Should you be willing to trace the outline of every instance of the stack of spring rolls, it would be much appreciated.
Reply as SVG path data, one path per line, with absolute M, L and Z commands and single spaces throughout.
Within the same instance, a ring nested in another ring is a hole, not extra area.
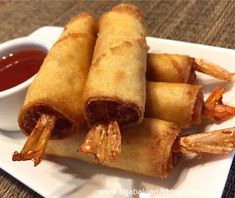
M 36 166 L 40 162 L 45 150 L 47 154 L 76 158 L 91 163 L 96 163 L 145 175 L 166 178 L 178 160 L 181 152 L 188 153 L 192 152 L 227 153 L 234 150 L 234 129 L 226 129 L 232 133 L 215 132 L 219 139 L 223 138 L 229 140 L 230 145 L 223 144 L 223 150 L 206 150 L 205 147 L 212 147 L 218 144 L 217 140 L 209 141 L 200 147 L 193 145 L 200 145 L 201 136 L 178 138 L 182 128 L 188 128 L 196 124 L 200 124 L 203 110 L 205 105 L 203 99 L 202 86 L 178 83 L 194 82 L 195 78 L 195 70 L 211 74 L 205 66 L 200 66 L 199 61 L 187 56 L 149 54 L 147 62 L 147 52 L 145 20 L 141 11 L 135 6 L 128 4 L 120 4 L 102 16 L 99 21 L 97 31 L 97 24 L 90 14 L 84 13 L 72 19 L 66 26 L 59 39 L 49 52 L 36 78 L 29 89 L 23 106 L 19 115 L 19 124 L 23 132 L 29 136 L 21 152 L 15 152 L 12 160 L 24 160 L 33 159 Z M 219 77 L 219 72 L 214 72 L 212 76 L 231 81 L 231 74 L 214 65 L 216 71 L 224 71 L 223 76 Z M 211 137 L 211 133 L 203 133 L 206 140 Z M 147 71 L 147 80 L 160 81 L 164 82 L 146 82 L 146 69 Z M 158 66 L 167 62 L 165 70 Z M 185 69 L 180 68 L 187 65 L 191 65 Z M 60 140 L 47 140 L 60 138 Z M 173 65 L 174 70 L 169 69 Z M 171 57 L 174 61 L 169 61 Z M 81 125 L 85 119 L 85 124 Z
M 118 168 L 146 175 L 166 177 L 168 170 L 172 168 L 172 156 L 171 148 L 177 135 L 180 130 L 174 124 L 155 119 L 143 119 L 145 106 L 146 84 L 145 78 L 147 49 L 145 38 L 145 26 L 143 16 L 139 9 L 130 5 L 119 5 L 107 13 L 102 16 L 99 22 L 99 35 L 96 44 L 92 62 L 85 88 L 84 93 L 85 114 L 89 123 L 94 125 L 98 122 L 105 122 L 110 119 L 117 120 L 122 127 L 122 137 L 121 152 L 115 161 L 104 160 L 102 165 Z M 72 137 L 71 139 L 67 139 L 58 146 L 57 141 L 51 141 L 48 146 L 47 152 L 53 154 L 81 159 L 91 163 L 98 163 L 95 158 L 82 152 L 77 152 L 75 147 L 82 144 L 88 130 L 84 129 Z M 126 127 L 124 126 L 133 122 L 137 123 Z

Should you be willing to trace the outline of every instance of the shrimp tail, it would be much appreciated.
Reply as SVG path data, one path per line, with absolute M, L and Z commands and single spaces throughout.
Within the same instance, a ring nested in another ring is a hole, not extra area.
M 36 126 L 35 127 L 29 136 L 27 140 L 24 145 L 23 149 L 19 152 L 15 151 L 12 157 L 13 162 L 14 161 L 23 161 L 32 159 L 34 162 L 34 166 L 36 166 L 41 162 L 43 154 L 44 154 L 46 146 L 53 130 L 55 124 L 56 118 L 54 115 L 50 115 L 42 114 L 37 122 Z
M 99 163 L 103 163 L 106 160 L 115 161 L 121 151 L 121 135 L 117 121 L 113 121 L 107 124 L 97 124 L 92 127 L 85 138 L 85 139 L 83 143 L 80 148 L 81 152 L 93 154 L 98 161 Z
M 219 122 L 224 121 L 229 119 L 235 115 L 235 107 L 223 104 L 222 97 L 223 99 L 223 94 L 225 90 L 226 89 L 222 88 L 216 87 L 208 98 L 205 102 L 205 108 L 203 112 L 203 115 L 212 120 L 215 121 Z
M 234 73 L 230 73 L 230 72 L 224 69 L 218 65 L 214 64 L 215 63 L 210 63 L 210 62 L 203 59 L 194 58 L 194 64 L 193 66 L 195 70 L 209 75 L 221 80 L 227 81 L 231 82 L 234 81 Z
M 192 153 L 200 155 L 200 153 L 222 154 L 228 154 L 233 151 L 235 150 L 235 127 L 231 127 L 233 128 L 230 128 L 218 130 L 207 132 L 200 133 L 179 138 L 179 143 L 180 151 L 183 153 Z

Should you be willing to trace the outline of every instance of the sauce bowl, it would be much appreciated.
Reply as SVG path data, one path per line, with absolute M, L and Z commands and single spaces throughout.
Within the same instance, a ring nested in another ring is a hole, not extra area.
M 28 79 L 25 81 L 13 87 L 0 92 L 0 129 L 2 129 L 8 131 L 15 131 L 19 130 L 17 119 L 19 111 L 23 103 L 27 90 L 29 86 L 32 82 L 35 76 L 34 74 L 33 76 Z M 49 44 L 39 39 L 28 37 L 23 37 L 15 39 L 0 44 L 0 58 L 9 54 L 9 53 L 13 53 L 29 49 L 35 49 L 40 50 L 46 52 L 49 50 L 50 46 Z

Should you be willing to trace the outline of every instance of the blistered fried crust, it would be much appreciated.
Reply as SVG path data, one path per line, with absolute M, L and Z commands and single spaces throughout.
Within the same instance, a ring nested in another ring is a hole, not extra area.
M 105 161 L 102 165 L 106 166 L 120 169 L 144 175 L 165 178 L 167 177 L 171 169 L 175 164 L 172 155 L 172 151 L 171 149 L 174 143 L 176 138 L 180 132 L 180 130 L 177 126 L 172 123 L 156 119 L 149 118 L 145 118 L 141 124 L 134 124 L 122 129 L 122 150 L 118 158 L 115 162 Z M 49 154 L 80 159 L 89 163 L 98 163 L 92 156 L 76 151 L 76 148 L 80 146 L 86 134 L 86 128 L 68 138 L 60 141 L 50 141 L 47 149 L 47 153 Z
M 145 24 L 145 19 L 144 15 L 139 8 L 135 6 L 132 4 L 131 4 L 124 3 L 120 4 L 112 8 L 112 11 L 118 11 L 116 12 L 126 13 L 131 15 L 138 19 L 142 24 Z
M 23 106 L 18 116 L 19 126 L 26 135 L 30 134 L 41 114 L 47 113 L 56 115 L 56 121 L 51 138 L 64 138 L 72 133 L 79 123 L 83 122 L 84 118 L 83 113 L 82 95 L 84 86 L 90 65 L 96 38 L 96 30 L 90 27 L 95 26 L 95 21 L 89 17 L 90 23 L 85 24 L 91 28 L 85 28 L 90 32 L 85 33 L 82 29 L 80 33 L 78 27 L 75 32 L 70 29 L 65 30 L 66 34 L 57 41 L 49 52 L 42 65 L 38 74 L 28 90 Z
M 83 12 L 78 15 L 72 17 L 66 25 L 65 27 L 68 27 L 72 25 L 70 24 L 78 23 L 82 20 L 80 19 L 84 20 L 88 20 L 87 19 L 95 21 L 94 20 L 94 19 L 92 15 L 88 12 Z
M 193 85 L 181 83 L 169 83 L 151 82 L 147 81 L 146 101 L 146 105 L 145 116 L 150 117 L 166 120 L 172 122 L 176 124 L 182 128 L 189 128 L 194 124 L 198 124 L 202 121 L 200 117 L 203 105 L 201 104 L 202 96 L 201 98 L 202 92 L 202 87 L 197 85 Z M 196 103 L 198 99 L 201 103 Z M 199 105 L 199 108 L 195 107 L 195 105 Z
M 174 160 L 172 160 L 176 157 L 172 152 L 172 147 L 180 131 L 179 127 L 172 123 L 159 120 L 154 122 L 154 124 L 150 122 L 144 123 L 149 125 L 145 125 L 146 130 L 152 131 L 151 137 L 152 143 L 150 140 L 150 147 L 151 145 L 150 154 L 151 158 L 149 159 L 153 162 L 153 167 L 156 167 L 157 173 L 156 177 L 157 176 L 161 178 L 166 178 L 173 167 L 176 165 Z
M 132 6 L 128 5 L 117 6 L 117 7 L 103 15 L 99 22 L 99 33 L 92 60 L 92 65 L 90 69 L 84 92 L 84 99 L 85 113 L 89 123 L 104 122 L 106 116 L 99 116 L 96 108 L 90 108 L 97 106 L 97 101 L 101 101 L 101 109 L 112 108 L 107 111 L 111 112 L 115 111 L 118 115 L 110 114 L 105 114 L 111 116 L 105 121 L 117 119 L 118 122 L 125 124 L 135 121 L 140 121 L 143 119 L 145 99 L 145 86 L 146 81 L 145 77 L 146 67 L 146 57 L 148 48 L 146 42 L 146 36 L 145 27 L 135 15 L 129 13 L 137 12 Z M 119 109 L 123 109 L 120 111 L 116 111 Z
M 96 39 L 96 37 L 94 35 L 85 33 L 70 33 L 62 37 L 57 41 L 56 42 L 53 46 L 54 46 L 58 43 L 62 42 L 64 40 L 68 39 L 68 37 L 70 38 L 79 39 L 83 39 L 81 38 L 85 39 L 89 39 L 93 40 L 94 43 Z
M 107 120 L 119 119 L 117 121 L 121 124 L 127 124 L 134 121 L 135 122 L 141 120 L 143 117 L 145 98 L 145 69 L 142 64 L 145 64 L 146 56 L 146 50 L 139 46 L 134 45 L 130 43 L 123 43 L 123 46 L 112 48 L 108 54 L 101 57 L 93 64 L 89 74 L 84 93 L 85 109 L 87 120 L 92 123 L 105 120 L 105 117 L 100 117 L 97 113 L 97 109 L 92 107 L 97 106 L 95 101 L 102 101 L 103 107 L 101 108 L 108 108 L 110 112 L 116 112 L 116 114 L 112 113 L 106 114 L 110 116 Z M 122 55 L 128 53 L 130 53 L 127 59 Z M 107 70 L 102 66 L 106 64 Z M 114 103 L 115 107 L 113 108 Z
M 76 16 L 71 19 L 70 20 L 65 27 L 64 30 L 60 36 L 60 40 L 61 38 L 73 33 L 77 33 L 88 34 L 96 38 L 98 29 L 97 24 L 94 18 L 91 14 L 87 12 L 84 12 Z
M 181 83 L 186 83 L 190 81 L 192 84 L 195 79 L 195 73 L 192 67 L 194 59 L 186 55 L 170 54 L 158 54 L 150 53 L 148 54 L 147 63 L 147 71 L 146 76 L 147 80 L 154 81 L 164 82 Z
M 144 24 L 144 17 L 140 10 L 136 7 L 132 5 L 128 4 L 120 4 L 112 9 L 112 10 L 104 14 L 100 19 L 98 24 L 99 28 L 99 43 L 101 43 L 105 41 L 107 36 L 108 36 L 109 43 L 106 45 L 107 49 L 117 46 L 121 45 L 123 42 L 127 41 L 131 42 L 132 41 L 139 40 L 141 44 L 145 47 L 146 45 L 146 28 Z M 99 48 L 100 44 L 96 45 L 96 51 L 94 59 L 98 58 L 104 52 L 100 52 Z M 105 46 L 101 45 L 103 49 L 103 47 Z M 141 21 L 139 20 L 141 17 Z M 106 47 L 105 49 L 102 50 L 106 50 Z

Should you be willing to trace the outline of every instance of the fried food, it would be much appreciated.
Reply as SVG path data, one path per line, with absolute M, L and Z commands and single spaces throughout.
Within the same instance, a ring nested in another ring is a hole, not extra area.
M 104 161 L 102 165 L 106 166 L 125 170 L 141 174 L 148 176 L 155 176 L 165 178 L 173 166 L 172 162 L 177 155 L 173 156 L 172 155 L 171 149 L 180 131 L 179 127 L 172 123 L 160 120 L 148 118 L 145 118 L 143 122 L 139 124 L 133 124 L 126 127 L 122 131 L 122 150 L 118 157 L 115 161 Z M 80 131 L 80 133 L 76 133 L 72 136 L 66 139 L 59 141 L 55 140 L 51 140 L 48 145 L 46 153 L 60 156 L 76 158 L 85 161 L 89 163 L 93 163 L 100 164 L 93 156 L 86 154 L 82 152 L 77 152 L 77 147 L 82 144 L 82 140 L 85 138 L 87 129 L 85 129 Z
M 223 103 L 222 99 L 224 91 L 224 88 L 215 88 L 205 102 L 203 98 L 202 86 L 198 85 L 194 85 L 183 83 L 149 82 L 148 80 L 146 88 L 146 107 L 145 116 L 148 117 L 156 118 L 172 122 L 176 124 L 183 129 L 192 127 L 193 125 L 197 125 L 202 124 L 203 118 L 207 118 L 212 122 L 221 122 L 229 119 L 235 116 L 235 107 L 230 106 Z
M 172 169 L 181 159 L 181 155 L 195 154 L 200 155 L 201 153 L 222 154 L 227 154 L 235 150 L 235 128 L 224 129 L 208 132 L 204 132 L 183 137 L 180 137 L 180 128 L 176 125 L 170 122 L 160 120 L 151 118 L 145 118 L 142 123 L 129 125 L 122 132 L 122 151 L 119 156 L 115 161 L 104 161 L 101 165 L 120 169 L 148 176 L 160 177 L 162 179 L 167 177 Z M 84 154 L 83 152 L 77 152 L 76 148 L 82 143 L 82 139 L 85 137 L 87 129 L 84 129 L 70 137 L 61 141 L 53 140 L 49 142 L 46 153 L 48 154 L 66 157 L 75 158 L 89 163 L 100 164 L 92 156 Z
M 49 52 L 42 65 L 38 74 L 28 90 L 24 103 L 18 118 L 20 129 L 27 135 L 29 135 L 24 147 L 20 153 L 15 152 L 13 156 L 13 160 L 24 160 L 33 159 L 36 167 L 40 162 L 49 138 L 65 138 L 75 131 L 76 129 L 84 119 L 83 114 L 83 110 L 82 97 L 84 86 L 90 66 L 97 33 L 96 23 L 93 17 L 87 13 L 83 13 L 75 18 L 67 25 L 59 39 L 53 46 Z
M 82 152 L 94 154 L 97 160 L 101 163 L 106 160 L 117 158 L 122 149 L 115 149 L 121 147 L 121 138 L 120 127 L 135 122 L 139 122 L 143 119 L 145 107 L 146 89 L 146 81 L 145 76 L 147 52 L 146 36 L 144 20 L 144 16 L 138 8 L 129 4 L 120 4 L 108 12 L 103 15 L 99 21 L 99 34 L 96 43 L 91 67 L 88 76 L 84 91 L 84 98 L 85 114 L 88 122 L 91 128 L 87 135 L 81 148 Z M 103 154 L 99 156 L 99 149 L 102 149 L 95 143 L 104 137 L 100 135 L 102 129 L 104 134 L 109 135 L 115 134 L 117 141 L 110 141 L 110 138 L 104 139 L 107 145 L 113 144 L 106 149 L 102 150 Z M 92 144 L 95 148 L 91 150 L 89 145 Z M 113 122 L 118 124 L 110 128 Z M 95 139 L 90 137 L 95 137 Z
M 195 71 L 201 72 L 207 74 L 216 78 L 222 80 L 230 82 L 230 81 L 234 81 L 234 74 L 213 63 L 210 62 L 203 59 L 194 58 L 187 55 L 171 54 L 163 53 L 165 54 L 159 54 L 149 53 L 147 60 L 148 64 L 147 65 L 147 72 L 146 74 L 147 80 L 154 81 L 164 82 L 181 83 L 194 83 L 195 79 L 196 79 L 196 75 Z
M 204 105 L 202 89 L 202 86 L 197 85 L 193 85 L 182 83 L 175 83 L 153 82 L 147 82 L 146 96 L 146 107 L 145 116 L 148 117 L 156 118 L 172 122 L 176 124 L 181 128 L 188 128 L 194 125 L 200 124 L 202 120 L 202 110 Z

